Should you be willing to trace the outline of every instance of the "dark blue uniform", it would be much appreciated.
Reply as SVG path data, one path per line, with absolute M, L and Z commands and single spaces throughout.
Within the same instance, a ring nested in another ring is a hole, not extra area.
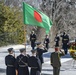
M 37 49 L 37 55 L 36 55 L 40 60 L 42 65 L 43 61 L 44 63 L 43 58 L 43 53 L 47 52 L 46 48 L 45 50 L 38 48 Z
M 49 46 L 49 38 L 45 38 L 44 41 L 45 46 L 48 50 Z
M 66 55 L 68 51 L 68 47 L 69 37 L 68 35 L 63 35 L 62 38 L 62 43 L 63 43 L 62 47 L 64 50 Z
M 35 45 L 36 47 L 35 42 L 37 38 L 36 39 L 36 34 L 30 34 L 30 38 L 31 44 L 32 49 L 34 49 Z
M 18 75 L 29 75 L 28 64 L 27 65 L 28 59 L 28 57 L 21 54 L 17 57 L 16 62 L 16 68 L 18 72 Z
M 31 69 L 30 71 L 30 75 L 40 75 L 41 69 L 41 64 L 40 60 L 36 57 L 35 56 L 31 56 L 30 58 L 29 56 L 28 64 Z
M 56 36 L 54 40 L 56 43 L 55 42 L 55 47 L 59 47 L 59 43 L 60 39 L 59 36 Z
M 15 66 L 15 57 L 11 55 L 7 55 L 5 58 L 5 63 L 7 67 L 6 70 L 6 75 L 16 75 Z

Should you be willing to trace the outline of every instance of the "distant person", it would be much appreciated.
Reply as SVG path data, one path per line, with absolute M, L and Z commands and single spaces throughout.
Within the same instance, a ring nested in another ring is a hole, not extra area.
M 31 58 L 30 56 L 28 60 L 28 65 L 31 69 L 30 70 L 30 75 L 40 75 L 41 71 L 41 63 L 39 59 L 39 58 L 36 57 L 36 50 L 34 49 L 35 50 L 31 50 L 32 54 Z
M 8 54 L 5 58 L 5 63 L 7 67 L 6 70 L 6 75 L 16 75 L 15 64 L 16 58 L 15 60 L 14 52 L 13 48 L 9 48 L 8 50 L 9 56 Z
M 34 49 L 36 45 L 35 43 L 37 39 L 36 35 L 34 31 L 32 31 L 30 35 L 31 46 L 33 50 Z
M 44 41 L 45 48 L 47 48 L 48 50 L 49 46 L 49 41 L 50 43 L 49 38 L 49 37 L 50 36 L 46 35 Z
M 43 62 L 44 64 L 43 57 L 43 53 L 47 52 L 47 49 L 43 46 L 41 42 L 38 42 L 37 45 L 37 52 L 36 56 L 40 59 L 42 65 Z
M 29 75 L 28 62 L 28 58 L 29 58 L 26 53 L 26 49 L 25 48 L 21 48 L 23 49 L 20 49 L 20 53 L 21 53 L 18 57 L 17 55 L 16 62 L 16 75 Z
M 69 37 L 64 31 L 62 36 L 61 34 L 62 40 L 62 49 L 64 49 L 66 55 L 68 53 L 68 49 Z
M 60 38 L 58 34 L 56 34 L 56 36 L 54 40 L 55 42 L 55 47 L 59 47 L 59 44 Z
M 60 57 L 64 55 L 64 52 L 57 47 L 55 48 L 55 52 L 52 52 L 50 58 L 50 62 L 53 68 L 53 75 L 59 75 L 60 71 L 61 64 Z

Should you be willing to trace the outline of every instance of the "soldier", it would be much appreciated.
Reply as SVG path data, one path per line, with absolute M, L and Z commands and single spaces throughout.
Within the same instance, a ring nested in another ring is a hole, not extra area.
M 62 36 L 61 34 L 62 40 L 62 47 L 64 50 L 66 55 L 68 51 L 68 46 L 69 40 L 69 36 L 64 32 Z
M 35 44 L 37 37 L 36 39 L 36 35 L 33 30 L 31 34 L 30 35 L 31 46 L 33 50 L 34 49 L 36 45 Z
M 54 40 L 56 43 L 55 42 L 55 47 L 59 47 L 59 43 L 60 39 L 57 33 L 56 36 Z
M 60 61 L 60 57 L 64 55 L 64 52 L 58 49 L 60 48 L 56 47 L 55 50 L 55 52 L 51 53 L 50 60 L 51 60 L 51 64 L 53 68 L 53 75 L 59 75 L 61 63 Z
M 40 75 L 41 69 L 41 63 L 39 59 L 39 58 L 36 57 L 36 50 L 34 49 L 35 50 L 31 50 L 32 54 L 32 55 L 33 56 L 29 57 L 28 62 L 29 67 L 31 68 L 30 73 L 30 75 Z
M 47 49 L 40 43 L 42 42 L 38 42 L 37 45 L 37 52 L 36 56 L 40 59 L 42 65 L 43 61 L 44 63 L 43 58 L 43 53 L 47 52 Z
M 48 35 L 46 35 L 44 41 L 45 48 L 47 48 L 48 50 L 49 46 L 49 39 Z
M 24 48 L 20 49 L 20 53 L 21 53 L 18 57 L 17 55 L 16 62 L 16 75 L 29 75 L 28 62 L 28 56 L 26 54 L 26 50 L 27 49 Z
M 6 70 L 6 75 L 16 75 L 15 67 L 15 63 L 16 59 L 15 61 L 14 51 L 13 48 L 10 48 L 8 49 L 9 55 L 8 54 L 5 58 L 5 63 L 7 67 Z

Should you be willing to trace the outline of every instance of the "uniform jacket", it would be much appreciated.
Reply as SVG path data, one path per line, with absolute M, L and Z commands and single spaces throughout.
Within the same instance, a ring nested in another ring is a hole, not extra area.
M 46 48 L 45 50 L 38 48 L 37 49 L 37 55 L 36 55 L 40 60 L 42 65 L 43 61 L 44 63 L 43 58 L 43 53 L 47 52 Z
M 45 38 L 44 40 L 44 44 L 46 44 L 50 42 L 49 39 L 50 38 Z
M 36 34 L 30 34 L 30 35 L 31 47 L 35 47 L 35 45 L 36 47 L 35 42 L 37 38 L 36 39 Z
M 18 71 L 18 75 L 29 75 L 28 64 L 28 57 L 21 54 L 17 57 L 16 62 L 16 68 Z
M 30 39 L 31 43 L 33 40 L 35 42 L 37 38 L 36 35 L 37 34 L 30 34 Z
M 34 57 L 36 56 L 31 56 L 30 58 L 29 56 L 28 62 L 28 66 L 32 69 L 30 71 L 30 75 L 40 75 L 41 69 L 41 63 L 39 59 L 40 58 Z
M 52 53 L 51 54 L 51 58 L 50 56 L 51 61 L 51 65 L 54 67 L 60 67 L 61 66 L 60 57 L 64 55 L 64 53 L 60 53 L 54 52 Z
M 15 57 L 11 55 L 7 55 L 5 58 L 5 63 L 7 67 L 6 70 L 6 75 L 16 75 L 15 68 L 15 61 L 16 61 Z
M 60 40 L 59 36 L 56 36 L 54 40 L 56 42 L 55 47 L 58 47 L 59 46 L 59 42 Z
M 65 43 L 66 45 L 69 41 L 69 36 L 67 35 L 63 35 L 60 37 L 62 37 L 62 41 L 63 45 Z

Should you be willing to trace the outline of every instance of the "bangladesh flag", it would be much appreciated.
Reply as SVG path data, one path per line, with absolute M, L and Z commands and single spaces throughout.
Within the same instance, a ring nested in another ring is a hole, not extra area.
M 52 25 L 52 21 L 50 20 L 48 16 L 45 15 L 45 14 L 38 10 L 27 4 L 23 2 L 23 14 L 24 20 L 24 24 L 28 25 L 37 26 L 41 27 L 45 29 L 47 34 L 48 34 Z

